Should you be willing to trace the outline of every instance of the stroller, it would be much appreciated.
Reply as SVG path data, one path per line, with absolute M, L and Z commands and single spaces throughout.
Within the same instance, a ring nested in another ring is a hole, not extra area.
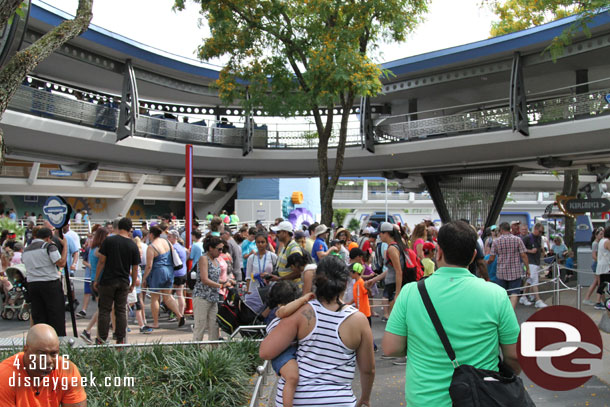
M 260 315 L 253 311 L 241 298 L 236 288 L 230 288 L 224 300 L 219 306 L 216 318 L 219 326 L 227 334 L 232 335 L 236 330 L 240 326 L 263 325 L 264 323 Z M 241 329 L 240 332 L 241 336 L 254 339 L 264 338 L 265 328 Z
M 11 282 L 12 287 L 8 294 L 7 298 L 3 299 L 3 307 L 0 315 L 3 319 L 10 320 L 17 316 L 19 320 L 26 321 L 30 320 L 30 307 L 27 298 L 27 291 L 26 272 L 25 265 L 21 264 L 17 264 L 9 267 L 5 271 L 9 282 Z

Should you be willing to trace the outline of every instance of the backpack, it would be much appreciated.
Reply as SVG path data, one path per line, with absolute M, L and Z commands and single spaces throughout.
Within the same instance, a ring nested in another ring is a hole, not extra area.
M 417 281 L 423 277 L 423 266 L 417 256 L 414 250 L 407 248 L 403 251 L 400 248 L 397 243 L 393 243 L 389 246 L 394 246 L 399 250 L 400 256 L 400 264 L 402 272 L 402 286 L 410 282 Z M 386 252 L 386 262 L 391 264 L 391 260 L 389 258 L 387 250 Z
M 384 260 L 382 250 L 382 242 L 377 242 L 377 244 L 375 250 L 375 255 L 373 260 L 372 267 L 373 271 L 377 274 L 381 274 L 383 272 Z

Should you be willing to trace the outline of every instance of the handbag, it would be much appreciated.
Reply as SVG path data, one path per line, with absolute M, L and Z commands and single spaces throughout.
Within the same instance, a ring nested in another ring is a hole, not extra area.
M 504 363 L 500 359 L 499 372 L 476 368 L 470 365 L 460 365 L 439 318 L 434 308 L 429 295 L 425 287 L 425 278 L 417 283 L 418 289 L 430 318 L 450 360 L 454 367 L 454 371 L 449 389 L 452 405 L 456 407 L 536 407 L 525 389 L 522 380 Z

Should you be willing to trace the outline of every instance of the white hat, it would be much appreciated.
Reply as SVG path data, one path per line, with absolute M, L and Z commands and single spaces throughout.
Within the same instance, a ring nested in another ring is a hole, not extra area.
M 394 227 L 391 223 L 387 222 L 383 222 L 380 227 L 380 232 L 393 232 L 394 228 Z
M 371 234 L 376 233 L 376 229 L 372 227 L 367 227 L 365 230 L 366 233 Z
M 321 224 L 317 226 L 314 231 L 314 234 L 316 237 L 328 231 L 328 227 L 325 225 L 323 224 Z
M 287 221 L 282 221 L 276 226 L 270 228 L 276 233 L 280 231 L 286 231 L 292 234 L 293 232 L 293 226 L 291 222 Z
M 432 222 L 432 220 L 431 216 L 425 216 L 423 219 L 424 222 Z

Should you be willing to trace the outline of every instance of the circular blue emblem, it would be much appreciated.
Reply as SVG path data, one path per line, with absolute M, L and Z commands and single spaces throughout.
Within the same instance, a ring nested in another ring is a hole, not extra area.
M 43 207 L 43 212 L 50 223 L 54 227 L 59 229 L 66 225 L 69 221 L 72 210 L 71 206 L 61 197 L 57 196 L 53 196 L 48 198 Z

